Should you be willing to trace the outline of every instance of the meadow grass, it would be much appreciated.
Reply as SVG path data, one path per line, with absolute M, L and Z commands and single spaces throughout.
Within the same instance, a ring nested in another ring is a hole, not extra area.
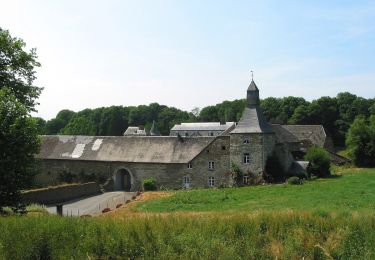
M 182 191 L 177 191 L 172 196 L 137 204 L 138 211 L 152 212 L 198 211 L 240 211 L 249 212 L 261 210 L 266 210 L 275 211 L 288 209 L 293 210 L 316 211 L 349 211 L 374 212 L 375 208 L 375 169 L 346 169 L 342 175 L 335 175 L 330 178 L 324 179 L 318 179 L 306 182 L 302 185 L 291 185 L 285 184 L 269 185 L 235 188 L 213 189 L 202 189 Z
M 165 259 L 375 259 L 375 216 L 374 211 L 375 195 L 375 169 L 346 169 L 342 177 L 311 181 L 301 185 L 270 185 L 232 189 L 223 189 L 180 191 L 160 199 L 135 203 L 134 207 L 142 214 L 128 215 L 121 213 L 124 208 L 100 218 L 68 218 L 38 215 L 28 216 L 13 216 L 0 218 L 0 259 Z
M 123 220 L 95 218 L 88 219 L 76 218 L 65 218 L 54 216 L 28 217 L 14 217 L 0 218 L 0 259 L 135 259 L 139 258 L 172 259 L 315 259 L 375 259 L 375 215 L 364 215 L 360 216 L 353 214 L 336 215 L 328 214 L 319 215 L 311 213 L 295 212 L 268 213 L 225 215 L 213 213 L 199 217 L 178 216 L 174 215 L 146 217 Z

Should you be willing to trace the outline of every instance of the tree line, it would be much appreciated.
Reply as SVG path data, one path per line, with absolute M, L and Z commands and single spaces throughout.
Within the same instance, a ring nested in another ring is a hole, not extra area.
M 246 104 L 246 99 L 233 100 L 200 109 L 196 108 L 189 112 L 155 103 L 149 105 L 131 106 L 115 106 L 92 109 L 87 109 L 77 112 L 69 110 L 62 110 L 52 119 L 47 121 L 37 117 L 39 133 L 49 135 L 56 134 L 79 135 L 122 136 L 128 126 L 142 126 L 149 130 L 154 119 L 162 135 L 168 135 L 170 130 L 175 124 L 183 122 L 222 122 L 239 121 Z M 346 133 L 356 117 L 368 118 L 375 113 L 375 99 L 366 99 L 344 91 L 335 97 L 322 97 L 310 102 L 301 97 L 292 96 L 280 98 L 269 97 L 261 100 L 261 107 L 265 116 L 270 123 L 277 124 L 321 124 L 332 137 L 336 146 L 344 146 Z

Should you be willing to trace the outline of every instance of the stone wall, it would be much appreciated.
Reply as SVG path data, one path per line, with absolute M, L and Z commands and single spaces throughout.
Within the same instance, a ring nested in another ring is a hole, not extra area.
M 250 133 L 248 134 L 231 134 L 230 139 L 230 161 L 238 165 L 244 174 L 248 173 L 258 175 L 263 173 L 266 162 L 268 157 L 272 152 L 274 148 L 276 140 L 276 135 L 272 133 L 266 134 Z M 250 163 L 246 164 L 244 161 L 244 154 L 247 153 L 250 155 Z
M 143 180 L 151 177 L 155 178 L 159 189 L 179 189 L 183 187 L 183 177 L 188 176 L 191 182 L 190 187 L 208 187 L 208 179 L 210 176 L 215 178 L 215 186 L 227 186 L 230 182 L 229 174 L 230 168 L 229 147 L 230 149 L 229 136 L 221 136 L 217 138 L 192 161 L 192 169 L 189 169 L 187 164 L 140 163 L 114 162 L 85 161 L 81 160 L 44 160 L 40 161 L 41 169 L 40 174 L 36 176 L 36 183 L 41 186 L 56 185 L 65 182 L 61 177 L 68 176 L 74 176 L 74 181 L 80 181 L 80 176 L 92 177 L 93 176 L 103 184 L 110 178 L 113 178 L 117 172 L 123 169 L 130 173 L 131 181 L 131 191 L 136 191 L 141 189 Z M 208 167 L 209 161 L 215 162 L 215 168 L 210 171 Z
M 40 189 L 32 190 L 23 192 L 22 195 L 24 200 L 26 204 L 36 203 L 49 205 L 50 204 L 62 203 L 74 199 L 97 194 L 101 192 L 99 185 L 93 182 L 89 183 L 81 184 L 71 184 L 53 187 L 44 188 Z

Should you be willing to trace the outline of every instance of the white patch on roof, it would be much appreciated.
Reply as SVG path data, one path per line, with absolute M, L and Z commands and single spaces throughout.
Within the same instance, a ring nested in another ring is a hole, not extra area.
M 86 145 L 87 144 L 83 144 L 79 143 L 80 144 L 76 144 L 75 148 L 72 153 L 71 158 L 77 158 L 81 157 L 84 151 L 84 149 Z
M 74 138 L 74 136 L 59 135 L 58 137 L 60 142 L 65 143 L 71 142 Z
M 71 154 L 67 152 L 65 153 L 64 154 L 63 152 L 62 157 L 66 157 L 71 158 Z
M 92 151 L 96 151 L 99 150 L 100 147 L 103 141 L 103 139 L 96 139 L 92 146 Z

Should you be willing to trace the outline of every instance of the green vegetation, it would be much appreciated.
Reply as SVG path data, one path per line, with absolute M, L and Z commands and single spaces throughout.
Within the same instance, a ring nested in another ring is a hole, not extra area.
M 375 166 L 375 114 L 368 119 L 363 117 L 359 117 L 355 119 L 349 130 L 346 141 L 348 153 L 351 158 L 352 158 L 354 163 L 359 166 Z
M 235 215 L 227 217 L 223 217 L 218 214 L 195 217 L 172 215 L 167 217 L 157 216 L 145 218 L 135 218 L 128 220 L 64 218 L 51 216 L 45 217 L 10 217 L 0 219 L 0 259 L 115 259 L 119 258 L 130 259 L 144 258 L 169 259 L 300 259 L 326 259 L 330 257 L 337 259 L 373 259 L 375 255 L 375 217 L 369 215 L 357 217 L 350 214 L 334 215 L 318 211 L 313 213 L 295 213 L 291 212 L 273 213 L 265 213 L 250 215 Z
M 153 191 L 157 190 L 156 180 L 153 178 L 147 178 L 149 179 L 144 179 L 142 183 L 143 190 L 146 191 Z
M 332 177 L 324 179 L 315 179 L 306 182 L 302 185 L 288 185 L 284 184 L 256 186 L 239 188 L 216 189 L 210 190 L 203 189 L 199 190 L 179 191 L 172 196 L 156 200 L 138 204 L 138 209 L 142 211 L 155 212 L 196 211 L 234 211 L 252 212 L 260 210 L 270 210 L 274 211 L 283 210 L 305 210 L 309 211 L 320 210 L 331 212 L 332 211 L 349 211 L 374 212 L 375 208 L 375 169 L 362 169 L 358 172 L 346 173 L 341 176 L 333 175 Z M 349 169 L 348 172 L 353 171 L 353 169 Z
M 14 211 L 22 212 L 26 209 L 22 203 L 20 190 L 31 186 L 35 172 L 34 161 L 34 154 L 38 152 L 39 148 L 38 128 L 37 121 L 30 116 L 30 112 L 35 111 L 36 99 L 40 96 L 41 88 L 33 85 L 35 78 L 35 69 L 41 65 L 36 61 L 37 56 L 34 48 L 29 51 L 24 50 L 26 44 L 20 39 L 12 37 L 9 32 L 0 28 L 0 214 L 3 213 L 3 207 L 9 207 Z
M 331 174 L 330 169 L 330 157 L 327 151 L 324 148 L 316 147 L 317 146 L 309 148 L 305 156 L 305 160 L 310 162 L 308 163 L 310 163 L 307 169 L 307 172 L 309 176 L 326 177 L 330 175 Z

